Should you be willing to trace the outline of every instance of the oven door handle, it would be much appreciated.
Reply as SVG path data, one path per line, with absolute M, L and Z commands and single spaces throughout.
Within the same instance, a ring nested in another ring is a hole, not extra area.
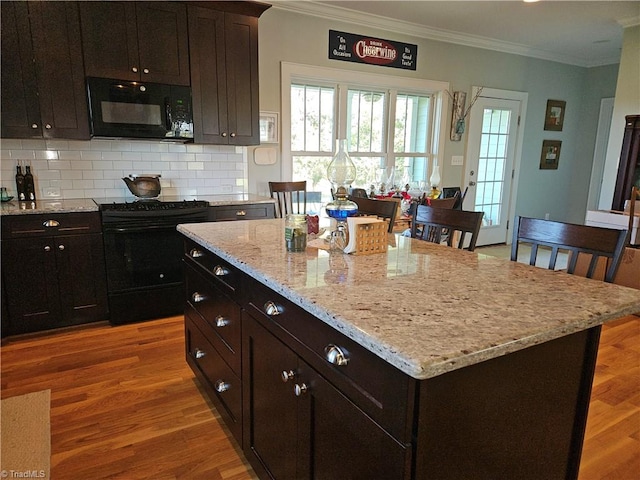
M 118 227 L 114 228 L 110 227 L 103 228 L 103 234 L 108 233 L 143 233 L 148 232 L 151 230 L 169 230 L 176 231 L 176 224 L 172 225 L 151 225 L 140 227 Z

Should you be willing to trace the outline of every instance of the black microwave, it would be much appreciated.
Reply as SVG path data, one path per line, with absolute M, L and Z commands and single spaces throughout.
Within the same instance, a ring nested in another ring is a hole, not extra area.
M 90 111 L 91 132 L 93 136 L 106 137 L 175 139 L 187 141 L 193 139 L 193 118 L 191 98 L 191 91 L 190 87 L 141 82 L 123 81 L 103 78 L 87 77 L 87 87 Z

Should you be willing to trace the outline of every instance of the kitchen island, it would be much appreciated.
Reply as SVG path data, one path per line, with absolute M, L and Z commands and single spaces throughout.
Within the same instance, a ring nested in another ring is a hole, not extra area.
M 187 238 L 186 262 L 196 263 L 202 249 L 232 275 L 223 298 L 231 298 L 242 311 L 241 365 L 232 369 L 243 388 L 237 400 L 243 406 L 228 417 L 237 425 L 232 431 L 260 476 L 280 478 L 328 478 L 339 473 L 345 478 L 576 478 L 601 324 L 640 310 L 639 291 L 390 234 L 388 253 L 352 257 L 309 247 L 305 253 L 286 253 L 281 219 L 248 222 L 191 224 L 177 227 Z M 191 330 L 206 339 L 206 316 L 199 312 L 187 287 L 187 357 L 196 372 L 203 372 L 189 347 Z M 289 444 L 272 436 L 289 428 L 295 440 Z M 278 396 L 283 385 L 292 390 L 291 400 Z M 261 380 L 280 371 L 284 381 Z M 224 401 L 224 392 L 214 386 L 212 395 Z M 194 269 L 199 276 L 207 271 L 205 261 Z

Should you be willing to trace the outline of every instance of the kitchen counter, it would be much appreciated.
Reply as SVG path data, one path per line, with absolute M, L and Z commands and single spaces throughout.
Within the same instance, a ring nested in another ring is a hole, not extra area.
M 640 291 L 496 258 L 473 252 L 463 251 L 391 234 L 388 253 L 362 256 L 331 254 L 325 250 L 308 247 L 306 253 L 287 253 L 284 244 L 282 220 L 256 220 L 248 221 L 178 225 L 179 231 L 249 275 L 331 326 L 415 379 L 427 379 L 585 330 L 622 316 L 640 311 Z
M 39 214 L 46 213 L 67 213 L 99 211 L 98 203 L 123 202 L 132 202 L 140 200 L 133 196 L 103 199 L 98 198 L 94 199 L 52 199 L 38 200 L 35 202 L 20 202 L 14 199 L 9 202 L 3 202 L 0 207 L 0 216 L 5 215 Z M 164 200 L 204 200 L 209 202 L 210 206 L 241 205 L 245 204 L 268 203 L 274 203 L 273 198 L 250 194 L 221 194 L 219 195 L 211 195 L 168 197 L 160 196 L 159 199 Z

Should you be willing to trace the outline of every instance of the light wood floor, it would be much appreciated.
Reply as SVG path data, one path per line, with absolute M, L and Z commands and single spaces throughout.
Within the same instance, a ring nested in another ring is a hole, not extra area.
M 51 388 L 52 479 L 57 480 L 98 479 L 207 479 L 247 480 L 256 478 L 253 471 L 202 393 L 184 358 L 182 316 L 116 327 L 103 324 L 78 329 L 5 340 L 1 349 L 2 371 L 2 398 Z M 631 316 L 609 324 L 603 330 L 579 480 L 637 480 L 640 469 L 640 317 Z

